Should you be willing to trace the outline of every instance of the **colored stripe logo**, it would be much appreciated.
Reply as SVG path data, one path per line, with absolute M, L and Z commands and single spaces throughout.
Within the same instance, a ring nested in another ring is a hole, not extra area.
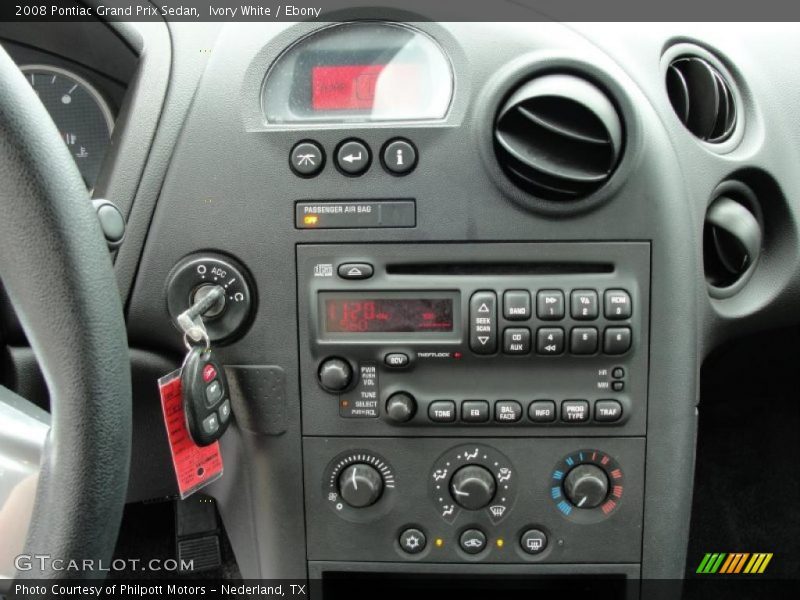
M 766 569 L 773 556 L 773 553 L 706 553 L 700 564 L 697 568 L 696 573 L 701 574 L 762 574 Z

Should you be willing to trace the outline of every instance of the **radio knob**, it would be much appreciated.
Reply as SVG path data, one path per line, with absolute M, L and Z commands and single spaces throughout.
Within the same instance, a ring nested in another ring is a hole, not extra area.
M 494 497 L 496 490 L 496 483 L 493 474 L 483 466 L 472 464 L 458 469 L 451 478 L 450 485 L 450 491 L 455 502 L 464 508 L 470 510 L 478 510 L 488 505 Z
M 609 487 L 608 478 L 604 470 L 596 465 L 584 464 L 571 469 L 565 478 L 564 483 L 564 492 L 571 503 L 578 508 L 589 509 L 599 506 L 607 497 Z
M 383 480 L 379 472 L 373 467 L 364 463 L 358 463 L 349 466 L 340 473 L 338 480 L 340 495 L 347 504 L 355 508 L 363 508 L 375 504 L 383 492 Z
M 403 423 L 408 421 L 414 416 L 417 407 L 415 398 L 411 395 L 405 392 L 397 392 L 389 397 L 386 404 L 386 413 L 388 418 L 393 421 L 399 423 Z
M 333 393 L 345 392 L 351 384 L 353 379 L 353 371 L 348 361 L 336 357 L 324 360 L 320 366 L 318 372 L 318 377 L 321 387 L 327 391 Z

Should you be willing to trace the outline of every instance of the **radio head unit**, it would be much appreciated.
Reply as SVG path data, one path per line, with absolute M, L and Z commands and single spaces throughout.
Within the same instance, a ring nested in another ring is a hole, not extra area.
M 514 243 L 469 245 L 447 244 L 299 245 L 297 249 L 303 424 L 306 435 L 497 435 L 520 435 L 520 428 L 537 435 L 644 434 L 646 417 L 649 296 L 649 243 Z

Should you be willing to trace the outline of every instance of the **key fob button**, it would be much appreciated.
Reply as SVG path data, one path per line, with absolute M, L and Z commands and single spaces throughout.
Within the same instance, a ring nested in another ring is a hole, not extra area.
M 230 400 L 225 400 L 219 408 L 219 418 L 222 424 L 227 422 L 230 416 L 231 411 Z
M 223 392 L 222 387 L 219 380 L 215 380 L 207 386 L 205 391 L 206 401 L 206 406 L 209 408 L 213 407 L 223 396 Z
M 208 383 L 215 379 L 217 375 L 216 368 L 211 364 L 206 364 L 202 371 L 202 377 L 204 382 Z
M 216 413 L 213 413 L 206 417 L 202 423 L 204 432 L 209 435 L 213 435 L 219 428 L 219 421 Z

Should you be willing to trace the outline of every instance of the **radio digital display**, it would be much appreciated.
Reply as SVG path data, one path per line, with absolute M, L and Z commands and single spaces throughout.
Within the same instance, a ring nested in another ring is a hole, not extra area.
M 412 332 L 452 332 L 454 327 L 453 298 L 412 298 L 408 297 L 386 298 L 356 298 L 338 297 L 324 299 L 325 321 L 325 331 L 329 333 L 389 333 Z

